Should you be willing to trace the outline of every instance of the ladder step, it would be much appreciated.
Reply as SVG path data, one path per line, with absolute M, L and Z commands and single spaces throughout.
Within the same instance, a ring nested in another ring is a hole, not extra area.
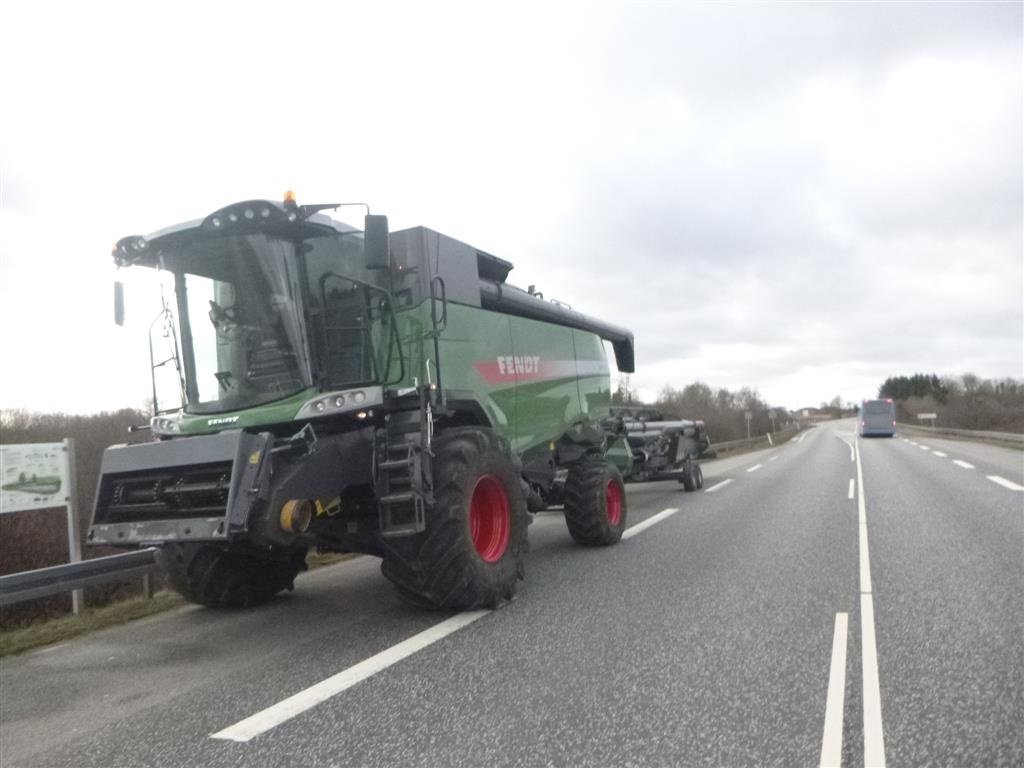
M 412 501 L 416 498 L 416 494 L 411 491 L 407 492 L 393 493 L 380 497 L 379 502 L 385 505 L 389 505 Z
M 407 468 L 413 465 L 412 459 L 407 458 L 403 459 L 388 460 L 381 462 L 377 465 L 380 469 L 387 470 L 399 468 Z

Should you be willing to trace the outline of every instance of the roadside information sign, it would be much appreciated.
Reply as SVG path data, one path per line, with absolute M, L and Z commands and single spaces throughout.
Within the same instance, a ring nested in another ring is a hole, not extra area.
M 69 503 L 68 456 L 64 443 L 46 443 L 44 444 L 10 445 L 0 446 L 0 513 L 6 513 L 27 510 L 52 508 L 65 506 Z

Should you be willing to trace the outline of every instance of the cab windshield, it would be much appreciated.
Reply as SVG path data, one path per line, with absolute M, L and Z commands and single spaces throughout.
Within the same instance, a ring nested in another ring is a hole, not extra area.
M 194 413 L 212 413 L 240 409 L 278 400 L 313 385 L 300 304 L 301 296 L 294 243 L 262 234 L 243 234 L 191 241 L 164 258 L 175 277 L 185 382 L 185 410 Z

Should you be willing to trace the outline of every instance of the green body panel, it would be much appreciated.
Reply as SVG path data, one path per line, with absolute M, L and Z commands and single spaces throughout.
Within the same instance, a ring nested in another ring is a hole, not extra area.
M 429 335 L 429 304 L 399 313 L 399 323 L 406 360 L 406 379 L 401 386 L 412 386 L 414 375 L 422 385 L 426 380 L 428 367 L 431 381 L 436 381 L 438 369 L 443 390 L 461 397 L 470 394 L 479 403 L 495 431 L 510 441 L 515 453 L 524 454 L 555 440 L 575 426 L 593 424 L 607 416 L 611 395 L 608 365 L 601 340 L 595 335 L 561 326 L 453 303 L 447 305 L 448 322 L 438 341 L 440 365 L 435 364 L 433 342 Z
M 634 463 L 632 451 L 625 436 L 621 435 L 615 435 L 608 438 L 607 449 L 605 455 L 607 460 L 618 468 L 624 478 L 629 477 L 632 473 Z

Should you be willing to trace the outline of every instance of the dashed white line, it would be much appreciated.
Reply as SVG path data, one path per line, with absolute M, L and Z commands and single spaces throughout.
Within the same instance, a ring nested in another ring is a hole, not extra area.
M 917 446 L 918 444 L 917 442 L 913 441 L 908 441 L 910 445 L 912 445 Z
M 849 481 L 848 494 L 848 499 L 853 499 L 855 492 L 855 481 L 852 477 Z
M 488 614 L 491 610 L 476 610 L 458 614 L 383 651 L 353 666 L 220 731 L 211 734 L 211 738 L 245 742 L 285 722 L 447 636 Z
M 999 476 L 989 475 L 987 479 L 1010 490 L 1017 491 L 1024 491 L 1024 487 Z
M 764 465 L 760 464 L 757 464 L 745 470 L 749 473 L 749 472 L 753 472 L 759 470 Z
M 780 457 L 776 456 L 774 456 L 770 458 L 769 457 L 768 461 L 771 462 L 776 460 Z
M 918 447 L 923 450 L 930 450 L 932 449 L 928 446 L 923 444 L 919 444 Z
M 848 613 L 837 613 L 835 617 L 834 634 L 822 742 L 820 765 L 824 768 L 841 768 L 846 660 L 848 625 Z
M 939 457 L 946 458 L 947 454 L 943 452 L 932 450 L 933 454 Z
M 678 508 L 667 508 L 624 531 L 621 538 L 626 540 L 672 515 L 679 511 Z
M 713 493 L 732 482 L 734 480 L 730 478 L 731 479 L 726 479 L 720 482 L 715 485 L 705 489 L 704 493 Z
M 965 469 L 975 469 L 974 465 L 964 461 L 960 460 L 953 460 L 952 463 Z

